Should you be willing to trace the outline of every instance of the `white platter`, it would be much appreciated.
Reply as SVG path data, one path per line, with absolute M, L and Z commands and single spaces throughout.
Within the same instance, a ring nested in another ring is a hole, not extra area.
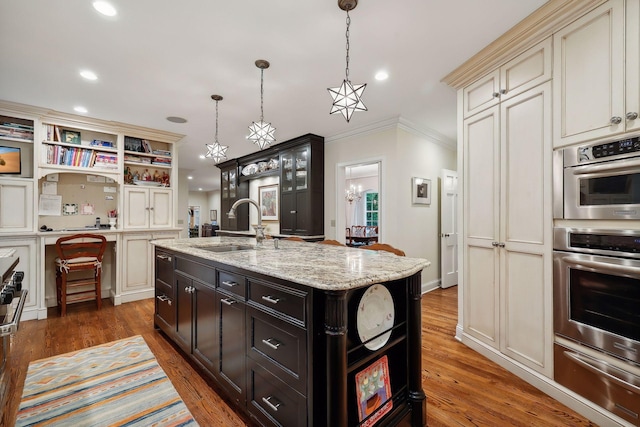
M 379 284 L 375 284 L 368 288 L 363 295 L 358 306 L 358 310 L 356 316 L 356 323 L 358 334 L 360 339 L 369 350 L 376 350 L 384 346 L 390 338 L 395 316 L 393 299 L 387 288 Z M 380 334 L 376 339 L 370 339 Z M 388 330 L 389 332 L 381 334 Z
M 142 186 L 157 187 L 158 187 L 162 185 L 162 183 L 160 182 L 150 181 L 137 180 L 132 182 L 136 185 Z

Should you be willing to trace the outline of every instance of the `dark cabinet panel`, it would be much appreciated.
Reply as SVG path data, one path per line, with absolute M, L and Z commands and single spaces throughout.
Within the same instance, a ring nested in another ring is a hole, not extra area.
M 246 356 L 244 335 L 246 335 L 245 320 L 245 303 L 230 295 L 222 292 L 216 292 L 216 306 L 218 311 L 219 327 L 219 376 L 221 384 L 225 387 L 235 401 L 244 406 L 246 401 L 245 393 L 246 389 Z
M 175 295 L 173 283 L 174 258 L 171 254 L 160 250 L 156 250 L 155 259 L 155 306 L 154 325 L 162 330 L 170 336 L 174 336 L 176 325 L 176 312 Z
M 193 354 L 204 366 L 210 373 L 215 374 L 218 360 L 218 343 L 216 331 L 218 323 L 216 304 L 216 295 L 215 290 L 212 285 L 203 284 L 193 279 L 193 286 L 195 290 L 193 294 L 194 317 L 193 322 L 193 342 L 192 350 Z
M 192 297 L 191 293 L 192 279 L 176 271 L 175 275 L 176 297 L 177 311 L 176 334 L 176 343 L 186 352 L 191 354 L 192 334 L 192 318 L 193 314 L 192 307 Z

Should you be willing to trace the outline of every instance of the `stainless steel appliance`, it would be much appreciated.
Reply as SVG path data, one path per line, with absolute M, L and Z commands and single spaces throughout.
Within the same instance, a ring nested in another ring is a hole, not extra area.
M 4 415 L 5 401 L 7 396 L 10 379 L 7 373 L 10 362 L 10 356 L 11 336 L 17 331 L 20 319 L 28 293 L 28 289 L 22 289 L 22 281 L 25 273 L 14 270 L 20 259 L 16 257 L 0 258 L 0 344 L 0 412 L 0 420 L 4 420 Z
M 614 230 L 555 228 L 554 233 L 554 327 L 556 338 L 554 349 L 554 377 L 557 382 L 571 389 L 635 425 L 640 424 L 640 230 Z
M 624 140 L 565 148 L 557 151 L 554 158 L 554 172 L 556 179 L 554 186 L 554 217 L 569 219 L 640 219 L 640 137 L 635 137 Z

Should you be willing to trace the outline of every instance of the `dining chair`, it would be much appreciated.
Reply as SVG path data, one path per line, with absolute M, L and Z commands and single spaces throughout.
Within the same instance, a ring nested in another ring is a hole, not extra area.
M 56 285 L 57 301 L 60 311 L 61 317 L 66 316 L 67 304 L 83 301 L 96 300 L 97 310 L 101 310 L 101 277 L 103 256 L 106 248 L 106 239 L 103 235 L 85 233 L 61 237 L 56 242 L 57 257 L 55 261 L 56 271 Z
M 385 251 L 393 253 L 399 256 L 405 256 L 405 252 L 392 246 L 388 244 L 380 243 L 372 243 L 374 244 L 362 246 L 359 248 L 367 250 L 384 251 Z
M 346 231 L 345 234 L 347 246 L 353 246 L 353 242 L 351 233 L 351 229 L 350 227 L 346 227 Z
M 322 244 L 338 246 L 345 246 L 345 245 L 336 240 L 330 239 L 326 240 L 324 240 L 317 242 L 321 244 Z

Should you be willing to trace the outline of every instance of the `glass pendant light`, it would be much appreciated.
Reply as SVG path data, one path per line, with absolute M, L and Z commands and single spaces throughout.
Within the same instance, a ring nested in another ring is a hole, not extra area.
M 206 144 L 207 150 L 205 157 L 208 158 L 213 159 L 216 164 L 222 161 L 227 159 L 226 153 L 228 146 L 221 145 L 218 141 L 218 102 L 224 99 L 219 95 L 211 95 L 211 97 L 216 103 L 216 124 L 215 139 L 213 144 Z
M 252 123 L 249 127 L 250 133 L 247 138 L 259 146 L 261 150 L 267 147 L 275 141 L 275 137 L 274 135 L 275 129 L 271 124 L 264 121 L 263 106 L 263 96 L 264 92 L 263 87 L 263 76 L 264 70 L 270 66 L 269 62 L 265 60 L 256 60 L 255 64 L 261 71 L 261 112 L 260 121 Z
M 349 10 L 354 9 L 357 5 L 357 0 L 338 0 L 338 4 L 341 9 L 346 11 L 347 15 L 346 22 L 346 76 L 341 86 L 333 88 L 327 88 L 333 99 L 333 102 L 330 114 L 341 113 L 348 122 L 355 111 L 368 111 L 361 99 L 361 97 L 367 84 L 359 84 L 354 86 L 349 79 L 349 33 L 350 23 Z

